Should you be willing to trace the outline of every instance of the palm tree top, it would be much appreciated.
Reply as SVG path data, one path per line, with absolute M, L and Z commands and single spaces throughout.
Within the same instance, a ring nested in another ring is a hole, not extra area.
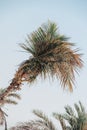
M 47 74 L 51 76 L 52 78 L 56 76 L 59 80 L 60 78 L 60 82 L 64 88 L 67 86 L 71 92 L 72 90 L 75 79 L 75 72 L 78 72 L 78 69 L 82 67 L 83 65 L 81 58 L 81 54 L 79 54 L 78 55 L 77 50 L 72 50 L 72 48 L 70 48 L 76 44 L 68 42 L 68 38 L 66 36 L 62 35 L 58 32 L 58 28 L 56 24 L 52 22 L 49 21 L 47 24 L 44 24 L 35 31 L 29 35 L 28 36 L 26 40 L 26 43 L 20 44 L 21 47 L 29 53 L 33 54 L 32 55 L 32 57 L 28 60 L 24 61 L 20 66 L 17 74 L 16 75 L 18 78 L 21 74 L 21 76 L 24 80 L 25 81 L 31 82 L 34 81 L 39 74 L 44 75 L 45 78 Z M 33 76 L 28 76 L 31 75 Z
M 67 41 L 68 39 L 66 36 L 62 35 L 59 34 L 57 25 L 56 24 L 49 21 L 47 24 L 42 24 L 42 26 L 37 29 L 37 30 L 32 33 L 30 34 L 32 35 L 27 35 L 28 39 L 26 39 L 26 43 L 28 44 L 20 44 L 20 46 L 28 52 L 30 53 L 35 57 L 36 57 L 46 54 L 46 52 L 47 52 L 56 47 L 58 45 L 56 45 L 57 43 L 60 44 L 59 41 L 61 42 L 63 41 Z

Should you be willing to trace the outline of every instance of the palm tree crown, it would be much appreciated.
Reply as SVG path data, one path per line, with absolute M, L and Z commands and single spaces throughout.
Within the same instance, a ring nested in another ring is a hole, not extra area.
M 48 24 L 44 24 L 40 27 L 28 37 L 26 41 L 27 43 L 19 45 L 23 48 L 23 49 L 32 54 L 32 57 L 28 60 L 24 61 L 20 66 L 15 76 L 20 78 L 22 80 L 30 82 L 34 81 L 39 74 L 44 75 L 45 78 L 48 73 L 51 77 L 57 76 L 55 77 L 59 78 L 61 83 L 64 87 L 67 86 L 69 87 L 69 90 L 72 90 L 72 84 L 74 84 L 75 77 L 74 74 L 75 71 L 77 71 L 79 70 L 77 69 L 82 67 L 82 61 L 80 58 L 81 55 L 76 53 L 76 50 L 71 50 L 71 47 L 75 45 L 72 43 L 67 42 L 68 38 L 63 35 L 60 35 L 56 24 L 51 22 L 46 23 Z

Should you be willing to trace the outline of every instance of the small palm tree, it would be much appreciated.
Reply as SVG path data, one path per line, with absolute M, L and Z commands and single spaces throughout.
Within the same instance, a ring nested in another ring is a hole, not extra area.
M 74 104 L 75 109 L 76 111 L 73 110 L 72 107 L 71 107 L 67 105 L 65 108 L 66 113 L 64 114 L 53 113 L 54 117 L 58 120 L 59 120 L 62 127 L 62 130 L 87 130 L 87 114 L 81 102 L 80 101 L 78 106 L 78 104 Z
M 34 110 L 33 113 L 38 117 L 40 118 L 38 119 L 23 123 L 21 123 L 18 125 L 14 127 L 10 128 L 10 130 L 56 130 L 55 126 L 54 125 L 50 119 L 49 121 L 49 118 L 42 112 L 38 110 Z
M 8 95 L 9 92 L 14 92 L 12 91 L 20 90 L 21 88 L 22 83 L 25 81 L 30 83 L 34 81 L 38 75 L 44 75 L 45 78 L 48 75 L 52 77 L 53 78 L 56 76 L 59 80 L 60 78 L 60 82 L 64 88 L 67 86 L 71 92 L 72 90 L 75 79 L 74 73 L 79 71 L 77 70 L 82 67 L 82 62 L 80 53 L 79 55 L 76 50 L 72 50 L 71 47 L 75 45 L 74 44 L 67 41 L 69 39 L 63 35 L 60 35 L 56 24 L 51 22 L 46 23 L 48 24 L 44 24 L 35 31 L 29 35 L 28 36 L 28 37 L 25 44 L 21 44 L 20 46 L 30 54 L 32 55 L 30 58 L 21 63 L 15 75 L 10 84 L 6 89 L 4 93 L 0 96 L 0 103 L 6 95 Z
M 20 96 L 16 93 L 9 93 L 6 97 L 5 96 L 3 100 L 1 100 L 0 105 L 0 125 L 6 124 L 5 125 L 5 130 L 7 130 L 7 123 L 6 118 L 7 114 L 2 110 L 2 108 L 4 105 L 5 104 L 12 104 L 16 105 L 18 103 L 12 99 L 10 98 L 12 97 L 16 97 L 14 98 L 20 99 Z M 1 94 L 5 92 L 5 89 L 0 89 L 0 95 L 3 95 Z

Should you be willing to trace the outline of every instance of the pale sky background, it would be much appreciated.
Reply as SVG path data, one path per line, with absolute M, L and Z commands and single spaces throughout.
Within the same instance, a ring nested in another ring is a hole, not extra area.
M 26 38 L 26 35 L 29 34 L 35 30 L 42 24 L 50 20 L 57 23 L 58 26 L 61 34 L 65 34 L 67 36 L 72 38 L 69 41 L 76 43 L 76 47 L 74 48 L 80 48 L 79 52 L 84 54 L 82 57 L 84 62 L 84 66 L 82 70 L 80 71 L 79 76 L 76 73 L 76 86 L 74 86 L 74 90 L 73 93 L 69 93 L 67 90 L 65 91 L 60 87 L 59 81 L 49 81 L 49 79 L 44 80 L 39 77 L 38 78 L 36 82 L 30 86 L 30 85 L 26 84 L 22 87 L 22 91 L 20 92 L 22 99 L 18 104 L 17 106 L 10 105 L 6 106 L 3 108 L 8 115 L 7 122 L 8 120 L 8 127 L 15 125 L 17 122 L 24 121 L 28 121 L 28 120 L 33 118 L 32 110 L 35 109 L 39 109 L 46 113 L 47 115 L 51 117 L 52 116 L 52 112 L 56 112 L 63 113 L 64 111 L 64 106 L 68 104 L 69 105 L 73 106 L 74 103 L 78 103 L 79 99 L 80 100 L 86 108 L 87 104 L 87 51 L 87 0 L 13 0 L 0 0 L 0 62 L 0 87 L 3 88 L 8 86 L 16 71 L 20 63 L 25 60 L 30 56 L 26 53 L 20 51 L 22 51 L 18 44 L 24 42 Z M 57 125 L 58 129 L 60 127 L 58 123 Z M 54 123 L 57 121 L 53 119 Z

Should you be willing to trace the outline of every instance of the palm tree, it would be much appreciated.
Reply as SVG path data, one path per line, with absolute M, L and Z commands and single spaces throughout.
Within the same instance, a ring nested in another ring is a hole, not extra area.
M 13 97 L 19 99 L 20 99 L 20 96 L 16 93 L 9 93 L 6 97 L 5 96 L 3 100 L 0 100 L 3 102 L 0 102 L 0 125 L 6 124 L 5 125 L 5 130 L 7 130 L 7 125 L 6 116 L 8 116 L 2 109 L 2 108 L 4 105 L 5 104 L 12 104 L 16 105 L 18 103 L 14 100 L 10 98 Z M 2 93 L 6 90 L 4 89 L 0 89 L 0 95 L 2 95 Z
M 9 129 L 10 130 L 56 130 L 55 126 L 54 125 L 50 119 L 42 112 L 38 110 L 34 110 L 33 112 L 39 119 L 28 121 L 30 122 L 21 123 L 18 125 Z
M 71 109 L 73 108 L 68 105 L 65 107 L 65 112 L 67 113 L 63 114 L 53 113 L 53 116 L 58 120 L 59 120 L 62 127 L 62 130 L 87 130 L 87 114 L 81 102 L 79 100 L 79 106 L 78 104 L 74 104 L 75 110 Z M 61 123 L 60 116 L 61 118 L 64 123 Z
M 67 41 L 69 39 L 63 35 L 60 35 L 58 31 L 58 28 L 56 24 L 51 22 L 46 23 L 48 24 L 44 24 L 35 31 L 29 35 L 28 36 L 26 40 L 26 43 L 22 44 L 19 45 L 30 54 L 33 55 L 26 60 L 21 63 L 9 86 L 6 89 L 0 96 L 0 102 L 5 99 L 3 98 L 6 97 L 9 93 L 10 92 L 16 91 L 21 89 L 21 86 L 24 81 L 30 83 L 34 81 L 38 75 L 44 76 L 44 78 L 48 76 L 47 75 L 52 77 L 52 78 L 56 77 L 61 80 L 60 81 L 61 85 L 65 88 L 66 87 L 68 87 L 71 92 L 72 90 L 75 79 L 75 77 L 74 73 L 79 71 L 77 70 L 82 67 L 83 63 L 82 65 L 81 54 L 77 54 L 77 50 L 72 50 L 71 47 L 75 45 L 74 44 Z

